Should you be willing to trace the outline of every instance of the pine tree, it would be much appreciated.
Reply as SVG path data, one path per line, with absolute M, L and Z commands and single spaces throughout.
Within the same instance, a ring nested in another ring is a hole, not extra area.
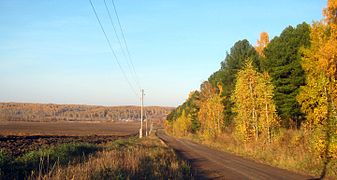
M 303 47 L 308 47 L 310 44 L 310 40 L 309 36 L 310 32 L 309 24 L 303 23 L 294 28 L 295 27 L 290 26 L 283 30 L 280 36 L 273 38 L 264 51 L 265 57 L 263 61 L 261 61 L 262 69 L 266 71 L 270 74 L 275 89 L 274 100 L 276 104 L 277 111 L 281 118 L 282 122 L 282 126 L 288 128 L 295 125 L 299 126 L 303 119 L 303 115 L 301 112 L 299 103 L 296 100 L 296 96 L 298 95 L 300 86 L 303 86 L 305 82 L 304 72 L 301 66 L 300 61 L 301 57 L 300 50 Z
M 250 44 L 248 40 L 241 40 L 236 42 L 232 48 L 231 48 L 229 53 L 227 53 L 225 60 L 221 64 L 221 69 L 219 70 L 209 77 L 208 81 L 210 82 L 213 87 L 217 87 L 218 82 L 222 84 L 223 90 L 220 97 L 223 97 L 223 104 L 225 108 L 224 112 L 225 116 L 224 125 L 228 126 L 232 123 L 233 115 L 234 115 L 232 110 L 233 104 L 230 98 L 232 94 L 235 85 L 236 77 L 237 72 L 242 69 L 248 58 L 250 58 L 255 68 L 260 69 L 260 63 L 259 56 L 254 47 Z

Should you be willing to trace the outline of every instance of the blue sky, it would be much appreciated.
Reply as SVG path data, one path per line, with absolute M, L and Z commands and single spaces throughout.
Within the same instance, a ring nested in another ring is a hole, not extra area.
M 226 53 L 235 42 L 242 39 L 247 39 L 254 45 L 261 31 L 267 31 L 271 37 L 278 35 L 286 27 L 290 25 L 296 25 L 304 21 L 309 23 L 322 18 L 322 9 L 326 4 L 326 0 L 253 0 L 213 0 L 209 1 L 193 0 L 115 0 L 116 5 L 136 71 L 142 86 L 145 90 L 145 105 L 177 106 L 182 103 L 187 97 L 190 91 L 194 90 L 215 71 L 220 68 L 220 63 L 224 58 Z M 88 0 L 0 0 L 0 102 L 26 102 L 111 105 L 139 105 L 139 99 L 130 88 L 114 59 L 105 40 Z M 136 87 L 134 79 L 129 70 L 125 59 L 115 37 L 105 9 L 103 0 L 92 0 L 95 6 L 120 61 L 132 84 Z M 111 1 L 107 0 L 108 6 L 112 8 Z

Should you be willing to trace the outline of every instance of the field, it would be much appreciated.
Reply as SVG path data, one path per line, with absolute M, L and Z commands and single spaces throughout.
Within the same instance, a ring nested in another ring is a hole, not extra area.
M 138 133 L 139 123 L 135 122 L 74 122 L 41 122 L 43 123 L 37 122 L 0 122 L 0 136 L 11 135 L 56 135 L 61 136 L 59 135 L 70 136 L 79 136 L 100 135 L 121 136 L 133 134 Z
M 149 138 L 138 139 L 137 136 L 139 127 L 139 123 L 133 122 L 90 123 L 86 122 L 50 122 L 46 123 L 30 122 L 0 122 L 0 179 L 70 179 L 74 177 L 81 179 L 129 179 L 147 178 L 154 179 L 168 177 L 172 179 L 191 179 L 192 175 L 189 164 L 175 156 L 174 151 L 162 144 L 153 132 Z
M 33 122 L 0 122 L 0 149 L 16 157 L 27 152 L 48 146 L 53 146 L 66 143 L 85 143 L 100 144 L 115 140 L 119 138 L 126 138 L 131 136 L 135 136 L 138 132 L 139 127 L 139 123 L 133 122 L 119 122 L 113 123 L 103 122 L 99 123 L 79 122 L 49 122 L 45 123 Z

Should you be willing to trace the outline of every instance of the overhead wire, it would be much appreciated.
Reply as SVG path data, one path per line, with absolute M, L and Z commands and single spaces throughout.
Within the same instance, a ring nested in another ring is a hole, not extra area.
M 137 75 L 134 72 L 134 68 L 132 64 L 128 58 L 125 52 L 121 41 L 119 37 L 118 33 L 116 29 L 115 23 L 114 23 L 109 9 L 107 5 L 106 0 L 104 0 L 104 3 L 106 11 L 107 11 L 110 22 L 111 25 L 114 31 L 115 36 L 117 40 L 123 55 L 126 60 L 127 64 L 128 67 L 130 72 L 134 77 L 134 79 L 136 83 L 137 84 L 139 89 L 141 89 L 140 83 L 139 83 Z
M 112 53 L 116 62 L 124 77 L 131 89 L 136 96 L 138 96 L 138 95 L 135 90 L 128 78 L 123 68 L 120 63 L 116 54 L 112 47 L 111 43 L 108 37 L 106 32 L 105 31 L 100 19 L 93 4 L 91 0 L 89 0 L 90 3 L 96 18 L 100 26 L 106 40 L 110 49 L 110 50 Z
M 139 80 L 139 76 L 138 76 L 136 71 L 135 70 L 135 69 L 131 55 L 129 49 L 125 36 L 124 31 L 121 24 L 120 20 L 114 0 L 111 0 L 111 1 L 113 5 L 114 10 L 118 23 L 122 36 L 123 40 L 126 50 L 127 54 L 128 54 L 128 58 L 132 67 L 137 82 L 139 87 L 141 87 L 140 84 Z

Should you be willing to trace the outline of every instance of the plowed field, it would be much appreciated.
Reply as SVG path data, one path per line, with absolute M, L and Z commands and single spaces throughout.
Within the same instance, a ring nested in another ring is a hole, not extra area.
M 42 147 L 54 146 L 54 145 L 66 143 L 89 143 L 100 144 L 120 138 L 125 138 L 137 135 L 139 127 L 139 123 L 132 122 L 128 123 L 106 123 L 108 122 L 100 123 L 68 122 L 42 123 L 32 122 L 0 122 L 0 149 L 4 150 L 8 153 L 14 156 L 19 156 L 24 153 L 32 150 L 36 150 Z

